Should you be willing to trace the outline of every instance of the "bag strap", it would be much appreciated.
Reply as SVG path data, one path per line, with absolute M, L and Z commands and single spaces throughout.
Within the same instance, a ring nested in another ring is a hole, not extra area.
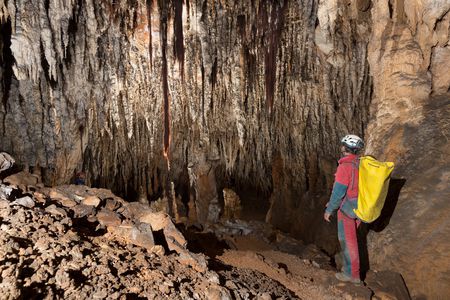
M 351 189 L 355 188 L 354 187 L 355 176 L 356 170 L 358 170 L 359 169 L 360 159 L 358 156 L 356 159 L 350 162 L 344 162 L 341 164 L 351 164 L 352 166 L 351 178 L 350 185 Z
M 360 161 L 359 162 L 359 157 L 357 158 L 351 162 L 352 166 L 352 170 L 351 175 L 352 173 L 351 180 L 351 188 L 353 191 L 354 186 L 354 183 L 355 179 L 354 179 L 356 171 L 357 170 L 359 169 L 359 165 Z

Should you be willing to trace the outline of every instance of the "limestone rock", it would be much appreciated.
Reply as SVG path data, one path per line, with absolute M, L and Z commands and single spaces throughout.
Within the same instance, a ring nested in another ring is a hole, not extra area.
M 242 210 L 240 198 L 239 197 L 233 190 L 229 189 L 223 189 L 224 205 L 224 212 L 222 217 L 227 220 L 228 219 L 239 219 Z
M 370 71 L 374 80 L 374 94 L 371 104 L 372 120 L 366 129 L 367 141 L 366 153 L 376 156 L 380 160 L 393 161 L 396 165 L 391 181 L 390 190 L 382 216 L 370 227 L 374 230 L 369 232 L 368 241 L 369 256 L 371 267 L 394 270 L 402 274 L 413 297 L 442 298 L 449 294 L 450 290 L 447 283 L 450 279 L 450 275 L 443 275 L 450 266 L 446 253 L 450 251 L 450 241 L 441 238 L 450 234 L 445 218 L 440 217 L 450 212 L 450 208 L 447 200 L 450 196 L 450 190 L 440 187 L 448 178 L 449 159 L 444 158 L 449 156 L 448 137 L 450 130 L 445 120 L 450 112 L 448 101 L 449 96 L 448 52 L 450 5 L 447 1 L 417 1 L 397 2 L 393 5 L 388 1 L 372 1 L 373 6 L 371 10 L 373 25 L 368 50 L 368 59 L 370 63 Z
M 181 264 L 188 265 L 195 269 L 196 271 L 201 272 L 205 272 L 207 269 L 207 263 L 205 257 L 203 256 L 205 255 L 192 253 L 186 250 L 179 254 L 178 260 Z
M 365 281 L 377 297 L 383 299 L 387 299 L 410 300 L 411 298 L 409 292 L 401 275 L 401 274 L 395 272 L 389 271 L 381 271 L 377 272 L 371 271 L 367 274 Z
M 150 203 L 150 207 L 151 211 L 156 212 L 168 213 L 169 211 L 169 202 L 167 197 L 161 197 L 163 198 L 159 198 L 155 201 L 153 201 Z
M 45 212 L 46 211 L 54 215 L 59 216 L 65 217 L 67 216 L 67 212 L 63 209 L 58 207 L 55 207 L 57 206 L 53 204 L 45 208 Z
M 13 188 L 9 186 L 4 185 L 0 183 L 0 198 L 3 199 L 8 199 L 8 198 L 13 190 Z
M 49 193 L 49 197 L 53 200 L 57 201 L 58 202 L 65 207 L 71 208 L 78 204 L 77 203 L 77 202 L 69 197 L 66 193 L 59 191 L 56 189 L 52 189 Z
M 125 242 L 145 248 L 151 252 L 158 249 L 153 248 L 155 245 L 151 225 L 144 223 L 140 223 L 135 225 L 129 224 L 124 224 L 116 226 L 114 225 L 108 225 L 108 231 L 112 233 L 119 238 Z
M 33 195 L 34 199 L 38 202 L 40 203 L 44 203 L 45 204 L 47 200 L 46 196 L 43 193 L 39 192 L 34 192 Z
M 82 200 L 82 204 L 91 206 L 98 207 L 100 205 L 101 199 L 99 197 L 95 196 L 89 196 Z
M 151 210 L 149 206 L 148 205 L 137 202 L 129 202 L 131 203 L 126 203 L 120 210 L 121 214 L 130 219 L 139 219 L 144 215 L 151 212 Z
M 172 221 L 169 215 L 161 212 L 156 213 L 150 212 L 140 217 L 139 220 L 140 222 L 150 224 L 152 230 L 157 231 L 163 230 L 164 235 L 167 243 L 170 250 L 180 252 L 184 251 L 187 243 L 185 238 L 175 226 Z
M 224 287 L 222 287 L 218 285 L 214 286 L 212 286 L 207 289 L 206 293 L 206 297 L 207 299 L 216 300 L 229 300 L 233 299 L 229 291 Z
M 105 209 L 103 209 L 98 212 L 97 212 L 96 216 L 98 220 L 99 223 L 105 226 L 118 226 L 121 224 L 121 220 L 118 214 L 112 211 Z
M 94 206 L 90 205 L 79 204 L 71 208 L 73 210 L 74 216 L 74 217 L 78 218 L 82 218 L 83 217 L 93 215 L 95 211 L 94 208 Z
M 448 212 L 447 191 L 428 186 L 445 185 L 448 151 L 448 53 L 450 6 L 448 0 L 368 1 L 287 1 L 115 1 L 98 3 L 92 0 L 74 1 L 10 0 L 0 2 L 1 42 L 0 79 L 1 83 L 0 127 L 1 147 L 24 165 L 43 170 L 44 181 L 48 186 L 70 181 L 82 165 L 86 172 L 86 184 L 111 188 L 124 194 L 155 198 L 171 189 L 170 182 L 177 182 L 176 190 L 189 195 L 192 219 L 205 224 L 212 201 L 212 221 L 217 220 L 217 190 L 231 180 L 243 186 L 271 192 L 267 222 L 304 239 L 306 243 L 314 242 L 331 253 L 338 249 L 334 230 L 320 219 L 332 185 L 335 162 L 339 155 L 339 138 L 346 133 L 364 134 L 367 140 L 367 152 L 385 160 L 394 160 L 398 166 L 396 175 L 408 180 L 392 211 L 389 226 L 370 236 L 371 256 L 375 265 L 394 267 L 403 273 L 414 296 L 441 297 L 448 295 L 447 257 L 449 243 L 439 238 L 449 234 L 445 216 Z M 66 207 L 74 207 L 86 193 L 86 186 L 79 186 L 57 201 Z M 6 294 L 18 299 L 20 295 L 12 277 L 8 277 Z M 421 191 L 423 173 L 434 180 Z M 41 290 L 56 298 L 52 282 Z M 82 290 L 77 296 L 85 299 L 94 292 Z M 421 263 L 434 266 L 423 272 Z M 139 211 L 128 214 L 124 218 L 139 215 Z M 408 219 L 411 210 L 418 213 Z M 436 206 L 441 213 L 436 218 Z
M 105 207 L 106 209 L 111 211 L 115 211 L 121 207 L 121 202 L 118 201 L 114 199 L 110 198 L 109 197 L 106 201 Z
M 6 183 L 13 186 L 20 187 L 23 191 L 28 190 L 28 187 L 34 187 L 40 182 L 40 178 L 36 175 L 25 171 L 23 171 L 6 177 L 3 181 Z
M 5 152 L 0 152 L 0 172 L 4 171 L 12 167 L 12 166 L 15 162 L 14 158 L 12 156 Z
M 18 197 L 15 201 L 11 202 L 11 205 L 20 205 L 29 208 L 31 208 L 35 206 L 35 202 L 34 201 L 31 197 L 27 196 L 19 198 Z

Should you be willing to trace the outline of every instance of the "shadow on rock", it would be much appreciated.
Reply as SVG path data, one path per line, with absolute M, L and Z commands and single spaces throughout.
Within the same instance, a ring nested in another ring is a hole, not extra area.
M 380 216 L 377 220 L 370 224 L 369 229 L 376 232 L 380 232 L 384 230 L 388 225 L 392 216 L 397 205 L 401 190 L 406 182 L 406 179 L 391 178 L 389 185 L 388 193 L 386 197 L 385 203 Z

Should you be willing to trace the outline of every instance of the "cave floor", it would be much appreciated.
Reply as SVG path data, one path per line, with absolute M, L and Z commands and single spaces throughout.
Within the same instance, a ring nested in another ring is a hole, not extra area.
M 368 287 L 338 282 L 334 277 L 335 268 L 331 264 L 331 260 L 314 245 L 306 245 L 272 228 L 266 223 L 259 221 L 228 220 L 200 229 L 178 226 L 188 242 L 185 252 L 167 250 L 167 245 L 158 245 L 162 239 L 154 232 L 155 247 L 148 247 L 133 234 L 128 239 L 120 238 L 96 222 L 92 222 L 91 217 L 75 219 L 75 213 L 80 213 L 75 207 L 90 209 L 88 205 L 74 204 L 83 192 L 90 193 L 90 197 L 84 196 L 83 203 L 97 200 L 91 195 L 96 194 L 100 202 L 96 203 L 98 211 L 96 218 L 104 221 L 113 222 L 104 212 L 109 208 L 118 210 L 110 191 L 85 187 L 66 186 L 48 190 L 49 198 L 39 191 L 28 191 L 15 200 L 0 198 L 0 292 L 3 299 L 297 299 L 370 299 L 374 292 Z M 188 258 L 201 257 L 208 263 L 204 270 L 191 262 L 186 263 L 186 254 Z M 122 217 L 131 211 L 132 205 L 123 204 L 126 209 L 122 211 Z M 72 192 L 72 200 L 61 196 L 65 191 L 67 196 Z M 138 236 L 146 237 L 139 232 Z

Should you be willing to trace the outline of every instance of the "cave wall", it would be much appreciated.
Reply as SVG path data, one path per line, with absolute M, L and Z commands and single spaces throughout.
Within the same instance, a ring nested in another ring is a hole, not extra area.
M 450 293 L 450 260 L 448 256 L 450 252 L 450 228 L 449 224 L 450 210 L 449 161 L 450 150 L 449 143 L 450 127 L 448 122 L 450 114 L 450 41 L 449 37 L 450 1 L 432 1 L 392 0 L 374 2 L 371 10 L 373 23 L 368 50 L 368 58 L 374 85 L 374 91 L 371 108 L 371 119 L 367 129 L 368 145 L 366 152 L 385 160 L 395 161 L 396 165 L 391 186 L 391 193 L 382 216 L 372 227 L 369 237 L 370 264 L 374 268 L 394 268 L 402 273 L 413 296 L 432 299 L 446 299 Z
M 335 229 L 322 223 L 321 215 L 333 180 L 340 137 L 350 131 L 368 138 L 367 153 L 397 162 L 394 177 L 400 180 L 401 191 L 388 220 L 380 221 L 369 235 L 370 263 L 379 268 L 392 267 L 402 272 L 414 295 L 444 296 L 448 279 L 448 243 L 441 239 L 448 236 L 448 158 L 448 146 L 449 52 L 449 1 L 368 0 L 234 1 L 157 1 L 27 0 L 0 0 L 1 38 L 1 64 L 0 149 L 10 152 L 21 165 L 41 168 L 47 185 L 69 182 L 75 171 L 85 170 L 89 185 L 106 187 L 127 196 L 156 197 L 173 181 L 177 186 L 186 186 L 201 208 L 196 217 L 205 220 L 209 203 L 218 197 L 215 187 L 237 182 L 272 193 L 267 221 L 331 252 L 336 249 Z
M 313 241 L 317 233 L 309 228 L 319 218 L 326 199 L 316 199 L 315 194 L 327 192 L 332 182 L 332 173 L 338 153 L 338 140 L 344 133 L 351 132 L 362 135 L 367 122 L 371 88 L 367 51 L 370 15 L 363 2 L 330 1 L 333 12 L 330 16 L 317 1 L 148 1 L 144 4 L 136 1 L 94 2 L 90 0 L 69 1 L 18 0 L 0 2 L 4 30 L 2 34 L 3 48 L 1 149 L 9 152 L 23 165 L 41 167 L 47 184 L 68 182 L 76 170 L 85 170 L 88 184 L 110 188 L 123 194 L 152 196 L 167 188 L 167 181 L 180 181 L 188 168 L 190 183 L 197 186 L 203 177 L 222 186 L 232 179 L 273 193 L 268 220 L 277 226 Z M 214 189 L 193 186 L 197 199 L 216 198 L 198 191 Z

